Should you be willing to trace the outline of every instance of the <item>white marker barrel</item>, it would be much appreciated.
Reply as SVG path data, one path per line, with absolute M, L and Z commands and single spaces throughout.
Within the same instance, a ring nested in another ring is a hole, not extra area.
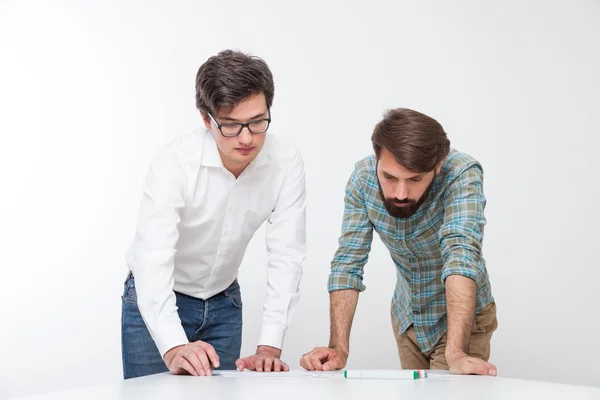
M 425 370 L 380 370 L 375 369 L 371 370 L 344 370 L 344 377 L 350 379 L 397 379 L 412 380 L 421 378 L 425 378 L 427 375 Z

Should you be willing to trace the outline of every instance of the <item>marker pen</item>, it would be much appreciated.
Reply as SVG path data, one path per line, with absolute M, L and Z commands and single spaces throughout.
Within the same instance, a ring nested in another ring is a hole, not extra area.
M 427 370 L 378 370 L 374 369 L 372 370 L 344 370 L 344 377 L 350 379 L 403 379 L 410 380 L 427 378 Z

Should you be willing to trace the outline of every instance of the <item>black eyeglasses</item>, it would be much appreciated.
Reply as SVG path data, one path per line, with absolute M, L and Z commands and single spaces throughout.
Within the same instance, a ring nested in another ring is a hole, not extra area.
M 224 137 L 235 137 L 239 135 L 245 126 L 253 134 L 259 134 L 263 133 L 267 131 L 271 122 L 270 110 L 268 110 L 269 118 L 255 120 L 245 123 L 231 123 L 219 124 L 209 112 L 208 114 L 211 119 L 217 126 L 219 130 Z

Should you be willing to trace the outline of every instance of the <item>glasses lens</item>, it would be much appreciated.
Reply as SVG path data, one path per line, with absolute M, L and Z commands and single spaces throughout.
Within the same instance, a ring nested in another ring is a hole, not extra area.
M 231 124 L 229 125 L 222 125 L 221 128 L 223 135 L 228 136 L 235 136 L 239 133 L 241 126 L 240 124 Z
M 268 128 L 269 124 L 269 120 L 260 120 L 258 121 L 254 121 L 249 124 L 249 128 L 252 133 L 261 133 L 265 132 Z

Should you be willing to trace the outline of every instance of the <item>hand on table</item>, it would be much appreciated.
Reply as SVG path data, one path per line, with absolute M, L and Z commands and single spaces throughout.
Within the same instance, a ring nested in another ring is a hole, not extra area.
M 281 350 L 270 346 L 258 346 L 257 350 L 255 355 L 250 356 L 238 359 L 236 362 L 237 369 L 240 371 L 247 369 L 251 371 L 266 372 L 289 372 L 289 368 L 287 364 L 280 360 Z
M 446 357 L 449 365 L 450 372 L 456 374 L 471 374 L 482 375 L 497 376 L 497 370 L 496 366 L 481 359 L 471 357 L 464 353 L 463 353 L 450 357 Z
M 303 355 L 300 360 L 300 365 L 307 370 L 312 371 L 316 370 L 321 371 L 329 371 L 338 370 L 344 368 L 347 361 L 348 353 L 339 349 L 327 347 L 315 347 L 313 350 Z
M 198 341 L 175 347 L 166 352 L 163 358 L 169 370 L 174 374 L 180 375 L 185 374 L 190 374 L 196 376 L 212 376 L 211 362 L 214 367 L 219 367 L 219 358 L 212 345 L 201 341 Z

